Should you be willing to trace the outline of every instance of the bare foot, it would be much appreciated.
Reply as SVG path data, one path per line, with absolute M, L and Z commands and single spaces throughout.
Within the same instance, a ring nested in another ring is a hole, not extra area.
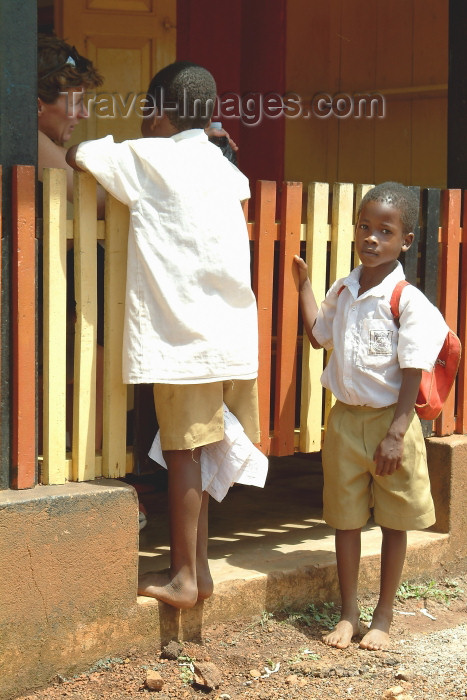
M 198 596 L 198 600 L 204 600 L 210 597 L 213 593 L 214 585 L 212 577 L 210 571 L 208 563 L 204 564 L 197 562 L 197 580 Z
M 155 598 L 172 606 L 181 609 L 186 609 L 194 607 L 198 599 L 198 592 L 197 587 L 184 584 L 176 577 L 172 579 L 169 570 L 158 572 L 148 572 L 139 576 L 138 585 L 138 594 Z
M 390 642 L 389 631 L 392 620 L 392 613 L 388 615 L 375 610 L 370 628 L 366 635 L 361 639 L 359 646 L 364 649 L 377 651 L 376 650 L 388 649 Z
M 323 642 L 328 645 L 340 649 L 344 649 L 349 646 L 353 637 L 358 634 L 360 630 L 359 621 L 359 616 L 357 615 L 354 617 L 344 618 L 339 621 L 333 630 L 322 638 Z

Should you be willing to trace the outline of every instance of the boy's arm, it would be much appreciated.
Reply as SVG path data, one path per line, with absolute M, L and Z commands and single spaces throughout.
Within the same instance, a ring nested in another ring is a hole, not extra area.
M 404 438 L 417 397 L 421 381 L 422 369 L 406 368 L 402 370 L 402 382 L 393 420 L 385 437 L 378 446 L 373 457 L 376 464 L 376 475 L 382 476 L 390 475 L 401 466 Z
M 85 170 L 76 163 L 76 154 L 78 149 L 78 145 L 74 145 L 69 148 L 66 153 L 66 161 L 68 165 L 76 171 L 85 172 Z
M 318 308 L 308 275 L 308 269 L 304 260 L 297 255 L 294 256 L 295 270 L 298 275 L 298 282 L 299 300 L 301 312 L 305 330 L 308 337 L 313 348 L 318 349 L 322 347 L 315 338 L 312 331 L 315 324 L 318 313 Z

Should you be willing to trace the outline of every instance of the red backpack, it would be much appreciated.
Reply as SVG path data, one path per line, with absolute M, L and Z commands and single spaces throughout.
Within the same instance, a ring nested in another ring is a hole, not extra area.
M 454 331 L 448 330 L 445 340 L 431 372 L 423 371 L 419 391 L 415 405 L 415 409 L 420 418 L 424 420 L 435 420 L 439 415 L 455 381 L 460 361 L 462 349 L 460 341 Z M 409 284 L 405 279 L 396 284 L 390 299 L 390 308 L 396 324 L 399 325 L 399 303 L 403 288 Z M 342 286 L 337 292 L 338 296 L 346 286 Z
M 460 341 L 456 334 L 449 329 L 442 347 L 431 372 L 423 371 L 415 408 L 420 418 L 426 420 L 433 420 L 438 417 L 455 381 L 460 361 L 462 349 Z M 398 322 L 399 316 L 399 303 L 403 288 L 409 284 L 406 280 L 398 282 L 391 296 L 390 305 L 394 319 Z

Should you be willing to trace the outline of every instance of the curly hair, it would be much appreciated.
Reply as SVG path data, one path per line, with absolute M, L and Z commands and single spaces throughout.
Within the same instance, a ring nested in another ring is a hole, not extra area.
M 408 187 L 396 182 L 384 182 L 370 189 L 362 199 L 357 214 L 357 221 L 363 207 L 367 202 L 372 201 L 383 202 L 399 210 L 404 233 L 408 233 L 413 232 L 418 222 L 420 205 L 419 198 L 415 192 Z
M 214 78 L 207 70 L 200 66 L 191 62 L 179 61 L 166 66 L 154 76 L 148 88 L 146 100 L 146 116 L 152 116 L 155 107 L 160 114 L 166 112 L 169 120 L 179 131 L 198 128 L 204 129 L 209 123 L 213 112 L 217 90 Z
M 60 92 L 67 88 L 83 86 L 87 88 L 93 88 L 99 86 L 103 83 L 103 77 L 93 65 L 91 61 L 80 55 L 75 48 L 63 40 L 51 35 L 38 35 L 38 96 L 47 104 L 53 103 L 58 99 Z

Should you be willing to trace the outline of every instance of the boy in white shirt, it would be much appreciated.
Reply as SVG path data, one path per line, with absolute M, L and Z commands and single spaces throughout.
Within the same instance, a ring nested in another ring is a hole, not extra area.
M 416 287 L 409 285 L 404 288 L 400 301 L 400 327 L 395 323 L 390 307 L 390 298 L 397 283 L 406 278 L 397 257 L 412 245 L 419 211 L 419 200 L 411 190 L 397 183 L 388 182 L 375 187 L 365 195 L 359 209 L 355 233 L 355 244 L 361 263 L 347 278 L 338 280 L 333 284 L 319 310 L 308 277 L 306 263 L 296 255 L 300 303 L 305 329 L 313 347 L 334 350 L 321 378 L 322 384 L 333 392 L 337 400 L 329 417 L 322 454 L 324 475 L 323 518 L 335 530 L 337 566 L 342 603 L 341 618 L 334 630 L 322 639 L 327 645 L 345 649 L 359 630 L 359 611 L 357 593 L 361 529 L 366 523 L 373 507 L 375 521 L 382 529 L 380 594 L 370 629 L 360 641 L 360 647 L 371 650 L 388 648 L 393 605 L 406 554 L 407 529 L 425 529 L 436 522 L 427 468 L 425 446 L 420 423 L 414 409 L 423 370 L 431 370 L 444 341 L 448 329 L 440 313 Z
M 256 302 L 251 288 L 249 240 L 241 203 L 250 196 L 247 178 L 208 139 L 204 131 L 210 121 L 216 97 L 216 84 L 210 73 L 198 65 L 179 61 L 161 70 L 152 80 L 148 90 L 146 115 L 142 124 L 142 139 L 115 144 L 111 136 L 71 148 L 67 157 L 71 166 L 91 172 L 102 186 L 130 208 L 130 220 L 123 358 L 123 378 L 126 383 L 152 383 L 164 458 L 168 466 L 171 561 L 170 571 L 143 574 L 139 580 L 138 593 L 154 597 L 179 608 L 188 608 L 212 594 L 213 586 L 207 559 L 208 523 L 208 494 L 201 488 L 200 447 L 221 440 L 224 434 L 223 402 L 238 419 L 252 442 L 259 442 L 257 389 L 256 384 L 258 356 Z

